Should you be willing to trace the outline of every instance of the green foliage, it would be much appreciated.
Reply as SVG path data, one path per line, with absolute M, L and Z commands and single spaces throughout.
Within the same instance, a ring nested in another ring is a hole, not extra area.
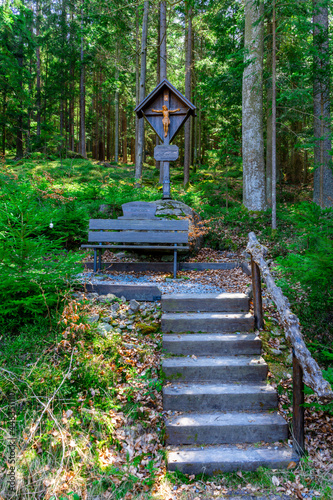
M 89 219 L 89 215 L 87 207 L 85 204 L 81 204 L 77 202 L 72 202 L 61 205 L 55 212 L 52 220 L 53 228 L 49 228 L 47 232 L 47 237 L 53 240 L 57 240 L 59 242 L 63 242 L 66 249 L 77 249 L 79 246 L 87 241 L 87 230 Z
M 293 308 L 300 318 L 303 325 L 311 332 L 315 327 L 317 334 L 323 341 L 325 336 L 327 341 L 333 333 L 333 283 L 332 279 L 333 267 L 333 213 L 330 209 L 322 210 L 315 204 L 303 203 L 291 209 L 295 219 L 295 232 L 294 241 L 289 246 L 289 252 L 287 256 L 278 258 L 280 272 L 283 276 L 279 283 L 285 293 L 292 302 Z M 329 356 L 325 356 L 322 351 L 321 357 L 323 361 L 329 362 Z M 331 341 L 327 344 L 332 348 Z
M 70 287 L 72 276 L 80 271 L 81 267 L 77 262 L 77 257 L 64 251 L 61 244 L 62 240 L 50 240 L 47 234 L 50 221 L 50 214 L 48 210 L 43 211 L 34 196 L 28 184 L 11 182 L 7 177 L 7 183 L 2 182 L 2 206 L 0 210 L 0 298 L 2 305 L 2 312 L 0 324 L 9 324 L 11 328 L 41 315 L 50 314 L 50 310 L 56 306 L 66 290 Z

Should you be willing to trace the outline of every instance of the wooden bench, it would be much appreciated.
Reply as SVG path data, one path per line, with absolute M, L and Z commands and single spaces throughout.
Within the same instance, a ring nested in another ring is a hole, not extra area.
M 128 219 L 91 219 L 89 222 L 88 244 L 82 245 L 81 248 L 94 248 L 94 272 L 97 272 L 97 250 L 99 253 L 99 262 L 98 269 L 101 270 L 101 257 L 103 249 L 129 249 L 133 250 L 137 249 L 154 250 L 172 250 L 174 253 L 174 278 L 176 278 L 177 264 L 177 254 L 178 250 L 188 250 L 188 236 L 189 220 L 143 219 L 130 220 Z

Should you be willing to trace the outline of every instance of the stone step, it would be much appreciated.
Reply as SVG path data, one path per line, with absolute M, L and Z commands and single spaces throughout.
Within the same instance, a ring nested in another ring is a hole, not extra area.
M 232 411 L 247 410 L 252 411 L 273 409 L 277 408 L 277 394 L 273 387 L 265 383 L 255 384 L 246 384 L 229 383 L 231 384 L 174 383 L 163 387 L 163 409 L 166 411 L 188 411 L 199 412 L 203 409 L 208 412 L 213 411 Z
M 236 331 L 245 332 L 254 328 L 254 317 L 249 313 L 211 313 L 166 313 L 162 315 L 161 326 L 163 332 L 193 332 L 191 333 L 199 332 L 218 333 L 229 332 L 231 333 Z
M 218 355 L 259 355 L 261 352 L 261 339 L 255 334 L 223 334 L 219 333 L 215 334 L 163 334 L 163 349 L 168 353 L 179 355 L 195 355 L 199 356 Z
M 261 381 L 266 378 L 268 371 L 267 365 L 260 356 L 224 356 L 222 357 L 198 357 L 194 358 L 188 357 L 177 357 L 164 359 L 162 365 L 162 369 L 167 379 L 177 381 L 219 381 L 223 382 L 238 381 L 245 381 L 250 382 L 257 381 Z
M 228 312 L 249 312 L 249 297 L 242 293 L 210 293 L 208 294 L 168 294 L 162 295 L 162 311 L 167 312 Z
M 298 458 L 291 448 L 287 446 L 275 448 L 275 446 L 258 448 L 250 445 L 244 445 L 243 450 L 235 446 L 222 446 L 214 445 L 203 448 L 190 446 L 185 446 L 172 449 L 167 452 L 167 458 L 168 468 L 171 472 L 177 470 L 185 474 L 205 474 L 209 475 L 213 474 L 243 470 L 244 471 L 253 471 L 261 467 L 266 467 L 272 469 L 280 469 L 287 468 L 290 462 L 298 463 Z
M 257 443 L 261 441 L 272 442 L 288 439 L 288 425 L 284 418 L 276 413 L 240 413 L 232 412 L 230 413 L 186 413 L 166 419 L 166 442 L 168 445 L 209 444 Z

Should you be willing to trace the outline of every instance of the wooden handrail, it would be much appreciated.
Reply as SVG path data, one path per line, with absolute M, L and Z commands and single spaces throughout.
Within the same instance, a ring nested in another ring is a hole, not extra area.
M 304 384 L 311 388 L 316 394 L 320 401 L 333 401 L 333 394 L 331 386 L 323 377 L 321 369 L 311 355 L 305 344 L 300 328 L 300 323 L 298 317 L 292 313 L 288 299 L 283 295 L 282 290 L 276 285 L 272 276 L 264 259 L 267 250 L 259 243 L 254 233 L 252 231 L 249 235 L 249 241 L 246 250 L 251 256 L 251 262 L 253 295 L 255 324 L 258 329 L 263 329 L 263 320 L 261 290 L 261 281 L 260 274 L 262 274 L 267 290 L 270 294 L 277 308 L 287 339 L 291 342 L 293 351 L 293 421 L 294 447 L 298 454 L 304 453 L 304 407 L 302 406 L 304 402 Z

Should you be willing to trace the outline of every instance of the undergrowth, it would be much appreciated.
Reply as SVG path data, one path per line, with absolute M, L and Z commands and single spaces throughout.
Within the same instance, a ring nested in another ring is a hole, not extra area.
M 16 435 L 21 453 L 18 458 L 18 498 L 51 498 L 47 493 L 57 490 L 65 499 L 90 498 L 103 494 L 110 498 L 130 498 L 144 494 L 149 498 L 164 498 L 184 486 L 184 494 L 199 494 L 203 499 L 205 487 L 211 482 L 219 495 L 226 488 L 246 488 L 250 491 L 276 491 L 277 482 L 301 483 L 313 490 L 320 489 L 320 498 L 330 499 L 331 483 L 314 475 L 310 459 L 303 460 L 301 480 L 291 471 L 278 473 L 262 470 L 252 473 L 224 475 L 215 479 L 182 477 L 162 470 L 163 454 L 155 443 L 164 443 L 160 412 L 154 402 L 161 396 L 156 356 L 161 346 L 156 318 L 137 318 L 137 323 L 154 327 L 147 332 L 137 331 L 134 340 L 117 332 L 104 339 L 95 325 L 88 325 L 87 318 L 94 308 L 88 302 L 64 304 L 61 300 L 73 286 L 73 277 L 81 270 L 76 261 L 83 259 L 78 247 L 86 241 L 89 218 L 120 216 L 122 203 L 136 200 L 152 201 L 161 198 L 157 169 L 145 166 L 142 188 L 135 187 L 132 166 L 105 167 L 87 160 L 46 161 L 32 158 L 21 162 L 8 161 L 1 174 L 0 251 L 0 298 L 2 302 L 1 363 L 0 395 L 2 407 L 1 427 L 4 434 L 9 431 L 4 422 L 9 410 L 9 394 L 14 394 L 17 410 Z M 202 168 L 192 176 L 188 190 L 183 190 L 181 170 L 175 167 L 172 171 L 174 197 L 194 208 L 206 222 L 205 245 L 215 249 L 244 253 L 248 231 L 254 231 L 261 243 L 268 247 L 268 259 L 273 259 L 272 271 L 301 321 L 303 332 L 310 350 L 324 369 L 325 378 L 333 382 L 333 284 L 331 279 L 333 268 L 333 210 L 322 210 L 310 202 L 309 191 L 303 190 L 301 194 L 287 188 L 279 193 L 278 229 L 273 235 L 270 226 L 271 212 L 250 213 L 242 206 L 240 170 L 236 168 L 228 179 L 217 169 Z M 126 449 L 125 442 L 150 434 L 153 426 L 154 436 L 142 439 L 138 453 L 134 445 Z M 6 471 L 5 459 L 8 453 L 8 441 L 2 441 L 2 478 Z M 102 203 L 108 206 L 105 212 L 98 211 Z M 317 402 L 311 407 L 319 411 L 323 409 Z M 61 313 L 63 323 L 57 324 Z

